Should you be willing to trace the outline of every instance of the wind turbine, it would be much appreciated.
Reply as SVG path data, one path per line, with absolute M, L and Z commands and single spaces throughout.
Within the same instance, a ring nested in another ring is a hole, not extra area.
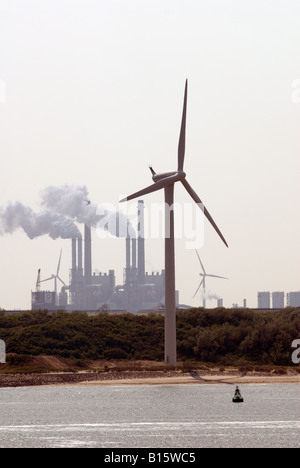
M 65 282 L 61 279 L 59 275 L 61 260 L 62 255 L 62 251 L 61 249 L 58 265 L 56 275 L 52 274 L 51 277 L 48 278 L 40 281 L 39 283 L 41 283 L 49 281 L 54 279 L 55 287 L 55 303 L 57 300 L 57 280 L 58 280 L 65 286 L 66 286 Z
M 178 150 L 178 167 L 176 171 L 158 174 L 150 167 L 154 184 L 147 187 L 121 200 L 123 202 L 131 200 L 159 190 L 164 188 L 165 196 L 165 364 L 176 366 L 176 315 L 175 292 L 175 263 L 174 240 L 174 186 L 176 182 L 181 182 L 191 197 L 201 209 L 220 237 L 227 247 L 228 246 L 222 234 L 212 218 L 208 211 L 203 205 L 200 199 L 187 181 L 185 172 L 183 171 L 185 152 L 186 120 L 188 79 L 186 81 L 185 88 L 183 109 Z
M 206 277 L 211 277 L 223 279 L 229 279 L 224 277 L 211 274 L 207 274 L 204 267 L 197 250 L 196 249 L 196 253 L 200 263 L 203 273 L 198 274 L 203 277 L 193 297 L 194 298 L 200 289 L 203 284 L 203 290 L 204 294 L 203 301 L 203 306 L 205 309 L 206 305 L 205 293 L 206 291 L 206 281 L 205 283 Z

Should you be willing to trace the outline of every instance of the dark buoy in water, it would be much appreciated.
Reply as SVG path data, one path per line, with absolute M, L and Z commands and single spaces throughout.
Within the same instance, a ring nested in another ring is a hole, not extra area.
M 235 392 L 234 396 L 232 400 L 235 403 L 242 403 L 244 400 L 241 394 L 238 386 L 236 386 Z

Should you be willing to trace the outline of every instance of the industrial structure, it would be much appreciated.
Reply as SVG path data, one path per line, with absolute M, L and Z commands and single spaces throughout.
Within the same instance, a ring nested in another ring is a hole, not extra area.
M 105 310 L 118 311 L 116 310 L 132 312 L 157 310 L 164 307 L 164 297 L 165 275 L 164 269 L 161 273 L 145 273 L 144 207 L 143 200 L 138 200 L 138 216 L 139 224 L 137 237 L 129 237 L 129 228 L 125 240 L 126 261 L 123 276 L 123 284 L 116 285 L 115 271 L 111 269 L 106 273 L 94 273 L 92 266 L 92 237 L 91 228 L 85 223 L 84 228 L 84 236 L 71 239 L 72 261 L 69 278 L 69 285 L 64 284 L 59 294 L 57 291 L 56 280 L 59 274 L 60 259 L 57 273 L 46 280 L 41 280 L 39 271 L 35 290 L 32 294 L 32 309 L 66 310 L 91 311 Z M 55 291 L 41 291 L 41 283 L 53 279 L 55 280 Z M 176 301 L 178 306 L 178 291 L 176 291 Z
M 32 308 L 33 310 L 38 309 L 49 309 L 54 310 L 56 306 L 56 296 L 55 292 L 47 291 L 41 291 L 41 286 L 40 288 L 41 280 L 41 271 L 39 268 L 37 279 L 35 292 L 32 292 L 31 295 Z
M 272 308 L 275 309 L 283 309 L 284 307 L 284 292 L 280 291 L 275 291 L 277 292 L 272 292 Z
M 300 291 L 295 291 L 297 292 L 291 292 L 287 293 L 287 305 L 293 307 L 300 307 Z
M 263 292 L 258 292 L 258 309 L 270 309 L 270 292 L 265 291 Z
M 287 306 L 296 307 L 300 307 L 300 291 L 290 292 L 286 294 L 282 291 L 278 291 L 270 293 L 268 290 L 264 292 L 258 292 L 258 309 L 273 309 L 278 310 L 282 309 Z M 286 301 L 284 300 L 286 296 Z M 271 300 L 272 297 L 272 302 Z

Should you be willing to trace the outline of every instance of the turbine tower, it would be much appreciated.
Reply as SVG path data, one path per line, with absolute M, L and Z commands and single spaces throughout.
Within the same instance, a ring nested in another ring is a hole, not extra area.
M 185 172 L 183 171 L 185 152 L 186 119 L 187 105 L 187 96 L 188 82 L 186 79 L 183 109 L 178 150 L 178 167 L 176 171 L 158 174 L 150 167 L 154 184 L 151 185 L 121 200 L 123 202 L 131 200 L 159 190 L 164 188 L 165 196 L 165 361 L 166 365 L 176 366 L 177 357 L 176 356 L 176 316 L 175 293 L 175 263 L 174 240 L 174 186 L 176 182 L 181 182 L 191 197 L 203 212 L 227 247 L 228 246 L 222 234 L 209 213 L 202 203 L 198 196 L 187 181 Z
M 61 249 L 58 265 L 56 275 L 52 274 L 51 277 L 48 278 L 40 281 L 39 283 L 41 283 L 49 281 L 54 279 L 55 285 L 55 303 L 57 303 L 57 279 L 65 286 L 66 286 L 65 282 L 59 277 L 60 265 L 61 263 L 62 251 Z
M 229 279 L 224 277 L 211 274 L 207 274 L 204 268 L 203 264 L 197 251 L 196 249 L 196 253 L 200 263 L 203 273 L 198 274 L 203 277 L 193 297 L 194 298 L 200 289 L 203 284 L 203 290 L 204 294 L 203 299 L 203 306 L 205 309 L 206 305 L 206 300 L 205 296 L 206 288 L 206 277 L 211 277 L 223 279 Z

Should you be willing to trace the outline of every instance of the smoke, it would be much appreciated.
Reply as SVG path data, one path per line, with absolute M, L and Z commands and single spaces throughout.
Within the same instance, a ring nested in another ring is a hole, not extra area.
M 72 220 L 67 218 L 61 214 L 45 210 L 38 213 L 36 213 L 29 207 L 25 206 L 19 202 L 12 202 L 0 208 L 0 235 L 9 234 L 13 234 L 18 229 L 22 228 L 30 239 L 45 235 L 49 235 L 53 239 L 62 238 L 64 239 L 81 236 L 80 232 Z
M 97 221 L 97 206 L 90 203 L 88 196 L 88 192 L 85 186 L 66 185 L 58 187 L 50 186 L 45 188 L 41 192 L 42 205 L 46 207 L 47 210 L 61 214 L 70 218 L 79 223 L 85 223 L 92 227 Z
M 205 290 L 204 292 L 202 289 L 200 293 L 202 300 L 212 300 L 214 299 L 218 300 L 222 298 L 219 296 L 214 292 L 210 290 Z
M 118 237 L 126 237 L 128 228 L 133 233 L 134 229 L 125 214 L 120 211 L 115 210 L 111 204 L 94 204 L 89 201 L 89 195 L 86 186 L 65 185 L 63 186 L 50 186 L 45 188 L 41 193 L 42 205 L 52 212 L 68 217 L 81 224 L 86 224 L 90 227 L 96 227 L 108 232 L 112 235 Z
M 11 202 L 4 206 L 0 206 L 0 235 L 8 234 L 12 234 L 19 229 L 23 229 L 30 239 L 45 235 L 49 235 L 53 239 L 61 238 L 65 239 L 81 237 L 81 233 L 75 223 L 86 224 L 90 227 L 96 227 L 104 231 L 108 231 L 111 235 L 119 237 L 126 237 L 129 224 L 130 233 L 134 231 L 125 214 L 119 211 L 115 210 L 111 204 L 105 204 L 97 205 L 90 202 L 87 188 L 85 186 L 65 185 L 63 186 L 50 186 L 44 189 L 41 193 L 41 203 L 43 210 L 36 213 L 29 207 L 24 205 L 20 202 Z

